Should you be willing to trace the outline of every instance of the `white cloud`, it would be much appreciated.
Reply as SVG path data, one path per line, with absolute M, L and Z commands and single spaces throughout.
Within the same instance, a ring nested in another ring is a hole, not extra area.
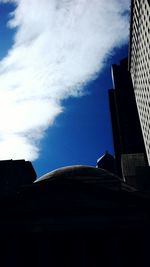
M 30 160 L 38 159 L 39 153 L 39 142 L 43 136 L 45 131 L 53 122 L 56 116 L 62 111 L 61 100 L 70 96 L 77 96 L 81 94 L 83 90 L 83 85 L 95 76 L 102 68 L 105 60 L 113 48 L 121 45 L 127 41 L 128 35 L 128 16 L 123 14 L 128 10 L 129 1 L 119 0 L 49 0 L 0 0 L 1 4 L 5 2 L 14 2 L 16 6 L 12 14 L 8 23 L 9 27 L 16 28 L 16 32 L 14 38 L 14 43 L 5 58 L 0 61 L 0 105 L 1 109 L 0 118 L 0 159 L 13 158 L 24 158 Z

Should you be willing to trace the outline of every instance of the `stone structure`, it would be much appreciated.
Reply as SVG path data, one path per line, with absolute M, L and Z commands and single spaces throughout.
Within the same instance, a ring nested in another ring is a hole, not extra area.
M 0 206 L 1 218 L 0 222 L 1 262 L 1 266 L 27 266 L 31 265 L 36 266 L 58 266 L 71 267 L 87 266 L 91 267 L 106 266 L 113 266 L 117 267 L 124 266 L 148 266 L 150 262 L 147 241 L 149 241 L 150 235 L 149 227 L 150 221 L 149 206 L 150 202 L 148 194 L 143 195 L 134 188 L 128 186 L 124 183 L 115 175 L 103 169 L 86 166 L 70 166 L 53 171 L 39 178 L 33 183 L 17 189 L 14 193 L 9 196 L 0 197 Z

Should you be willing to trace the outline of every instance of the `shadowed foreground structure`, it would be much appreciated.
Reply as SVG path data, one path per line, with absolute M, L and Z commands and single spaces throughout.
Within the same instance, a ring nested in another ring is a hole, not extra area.
M 18 187 L 15 192 L 5 196 L 1 196 L 0 206 L 1 216 L 0 227 L 1 243 L 2 247 L 1 252 L 1 266 L 62 266 L 67 267 L 92 266 L 148 266 L 149 260 L 149 249 L 147 245 L 150 239 L 149 224 L 149 196 L 138 191 L 134 188 L 126 185 L 115 175 L 103 169 L 84 166 L 71 166 L 56 170 L 45 175 L 29 185 Z

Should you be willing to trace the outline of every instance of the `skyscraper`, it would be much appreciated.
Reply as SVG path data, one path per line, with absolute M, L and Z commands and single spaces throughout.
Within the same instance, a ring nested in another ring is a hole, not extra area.
M 149 183 L 150 168 L 148 166 L 150 163 L 150 0 L 131 0 L 131 8 L 130 31 L 129 47 L 128 68 L 125 61 L 120 62 L 120 66 L 116 65 L 112 66 L 113 81 L 115 90 L 109 90 L 109 98 L 113 133 L 114 147 L 118 173 L 120 174 L 127 183 L 141 187 L 140 183 L 142 182 L 145 189 Z
M 130 32 L 129 55 L 129 70 L 131 74 L 133 85 L 137 106 L 143 135 L 145 146 L 147 156 L 149 165 L 150 165 L 150 0 L 131 0 L 131 11 Z
M 114 149 L 116 161 L 117 172 L 119 176 L 123 176 L 123 179 L 131 184 L 135 184 L 135 175 L 137 166 L 146 166 L 145 153 L 145 149 L 140 124 L 134 92 L 131 77 L 127 67 L 128 63 L 128 58 L 122 60 L 119 65 L 114 64 L 112 67 L 112 71 L 113 85 L 114 89 L 109 90 L 109 100 L 111 117 L 112 125 L 112 129 L 114 145 Z

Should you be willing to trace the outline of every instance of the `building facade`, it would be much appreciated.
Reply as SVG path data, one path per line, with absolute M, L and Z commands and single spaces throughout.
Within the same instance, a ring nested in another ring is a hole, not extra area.
M 133 85 L 137 106 L 143 135 L 145 146 L 147 156 L 149 165 L 150 165 L 150 0 L 131 0 L 131 10 L 130 33 L 129 56 L 129 70 L 131 74 Z
M 117 176 L 103 169 L 86 166 L 70 166 L 55 170 L 40 177 L 33 183 L 17 189 L 14 193 L 4 197 L 0 197 L 0 207 L 1 217 L 0 224 L 1 266 L 13 266 L 18 267 L 22 266 L 55 267 L 59 266 L 66 267 L 95 267 L 104 266 L 127 267 L 139 266 L 146 267 L 150 265 L 149 249 L 150 231 L 150 198 L 138 193 L 138 191 L 127 188 L 125 186 Z M 22 174 L 20 171 L 20 178 Z M 18 163 L 19 171 L 20 167 Z
M 137 166 L 145 166 L 147 165 L 145 149 L 141 128 L 139 119 L 135 97 L 132 82 L 130 73 L 128 70 L 128 59 L 126 58 L 121 61 L 119 65 L 114 64 L 112 67 L 112 73 L 113 85 L 114 89 L 109 89 L 109 100 L 112 128 L 113 139 L 115 156 L 116 161 L 117 173 L 121 177 L 127 182 L 134 184 L 134 178 L 136 171 Z

